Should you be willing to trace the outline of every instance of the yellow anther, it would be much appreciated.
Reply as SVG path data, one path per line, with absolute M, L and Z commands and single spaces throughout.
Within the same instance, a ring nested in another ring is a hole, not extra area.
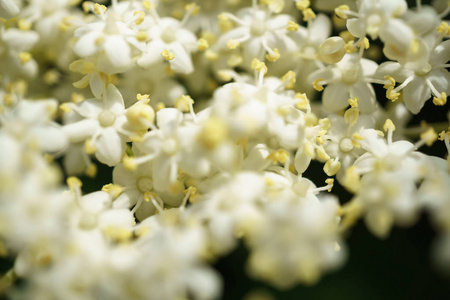
M 163 50 L 161 53 L 161 54 L 166 61 L 169 61 L 174 59 L 175 57 L 175 55 L 171 52 L 168 50 Z
M 158 197 L 154 192 L 150 192 L 148 191 L 144 193 L 144 199 L 146 202 L 150 202 L 153 200 L 151 199 L 156 199 Z
M 277 61 L 280 57 L 279 51 L 276 47 L 274 50 L 273 48 L 273 51 L 269 53 L 265 56 L 268 61 L 273 62 Z
M 25 19 L 20 19 L 18 22 L 18 28 L 23 31 L 27 31 L 31 29 L 32 24 L 29 20 Z
M 239 42 L 232 39 L 228 40 L 228 41 L 226 45 L 228 49 L 232 50 L 237 48 L 237 46 L 238 48 L 240 44 Z
M 450 131 L 443 131 L 439 134 L 438 138 L 440 141 L 444 141 L 446 137 L 449 138 L 450 138 Z
M 152 107 L 147 104 L 149 100 L 143 100 L 136 103 L 126 110 L 126 114 L 127 120 L 130 126 L 135 130 L 142 131 L 146 131 L 149 127 L 154 121 L 155 117 L 155 113 Z
M 310 1 L 308 0 L 300 0 L 295 2 L 296 6 L 296 7 L 298 10 L 302 10 L 303 11 L 309 8 L 310 4 Z
M 368 49 L 370 46 L 370 44 L 368 38 L 364 37 L 358 44 L 357 46 L 360 47 L 358 48 L 364 47 L 364 49 Z
M 103 234 L 108 237 L 118 242 L 125 242 L 129 240 L 132 236 L 133 234 L 131 230 L 114 226 L 108 226 L 103 230 Z
M 316 138 L 316 142 L 319 144 L 324 144 L 325 142 L 324 138 L 320 136 L 317 136 Z
M 146 10 L 150 10 L 154 8 L 155 8 L 156 5 L 150 1 L 146 0 L 142 2 L 143 6 Z
M 74 91 L 74 94 L 73 92 L 71 96 L 70 94 L 70 101 L 72 101 L 72 103 L 79 103 L 85 100 L 86 98 L 82 95 L 84 94 L 76 93 Z
M 347 109 L 344 114 L 344 119 L 345 123 L 350 124 L 348 125 L 353 126 L 358 122 L 359 114 L 359 110 L 360 109 L 351 107 L 352 108 Z
M 43 79 L 45 83 L 49 85 L 53 85 L 57 83 L 59 80 L 60 76 L 59 72 L 55 69 L 51 69 L 44 73 Z
M 352 41 L 347 42 L 344 47 L 346 53 L 351 54 L 351 53 L 355 53 L 357 50 L 354 44 L 354 43 L 353 39 Z
M 136 96 L 137 100 L 143 103 L 143 104 L 147 104 L 151 101 L 150 100 L 149 94 L 143 94 L 143 95 L 139 93 Z
M 310 21 L 316 18 L 316 15 L 311 8 L 306 8 L 308 9 L 303 10 L 303 21 Z
M 82 183 L 80 179 L 76 177 L 72 176 L 67 178 L 66 182 L 69 188 L 70 189 L 72 190 L 83 187 L 82 186 Z
M 333 176 L 340 170 L 341 164 L 340 162 L 334 159 L 329 159 L 325 164 L 323 168 L 324 172 L 329 176 Z
M 285 88 L 288 89 L 293 89 L 295 86 L 296 80 L 296 76 L 295 72 L 291 71 L 288 71 L 281 79 L 284 83 L 285 81 Z
M 92 139 L 88 139 L 85 141 L 84 148 L 85 153 L 91 155 L 95 153 L 96 149 L 96 148 L 93 144 L 91 140 Z
M 303 149 L 307 156 L 308 155 L 311 159 L 315 159 L 316 155 L 315 149 L 313 145 L 310 141 L 306 141 L 304 144 Z
M 423 140 L 426 144 L 427 146 L 431 146 L 437 139 L 438 138 L 437 134 L 433 128 L 431 127 L 430 126 L 427 130 L 420 135 L 421 140 Z
M 4 104 L 7 106 L 12 106 L 14 103 L 14 99 L 11 94 L 4 94 L 3 99 Z
M 353 98 L 350 98 L 348 101 L 351 107 L 354 108 L 358 108 L 359 100 L 359 98 L 357 97 Z
M 394 92 L 394 88 L 393 87 L 389 87 L 386 91 L 386 96 L 389 100 L 394 101 L 396 101 L 400 95 L 400 93 L 396 92 Z
M 138 25 L 142 24 L 144 22 L 145 18 L 145 13 L 142 11 L 135 11 L 134 14 L 135 18 L 136 16 L 135 24 Z
M 298 31 L 299 27 L 299 24 L 295 23 L 297 22 L 289 21 L 287 26 L 286 29 L 291 32 L 295 32 Z
M 319 78 L 313 81 L 313 85 L 314 89 L 315 89 L 320 92 L 321 91 L 324 89 L 323 84 L 322 86 L 323 82 L 322 84 L 323 79 L 321 78 Z
M 230 71 L 226 70 L 220 70 L 217 72 L 217 76 L 218 76 L 220 80 L 227 82 L 227 81 L 231 81 L 232 79 L 232 77 Z
M 229 19 L 228 15 L 225 13 L 221 13 L 217 16 L 218 18 L 218 20 L 223 21 L 228 21 Z
M 122 192 L 123 192 L 123 188 L 121 186 L 114 184 L 110 183 L 103 186 L 101 190 L 108 193 L 109 194 L 114 198 L 115 198 L 119 197 Z
M 443 21 L 437 28 L 437 32 L 442 35 L 446 36 L 450 36 L 450 26 L 447 22 Z
M 85 171 L 86 176 L 87 176 L 91 178 L 95 178 L 97 174 L 97 168 L 96 164 L 91 163 L 91 164 L 88 165 Z
M 82 8 L 85 13 L 87 13 L 94 9 L 94 3 L 91 1 L 86 1 L 82 3 Z
M 199 6 L 195 3 L 190 3 L 185 6 L 185 10 L 195 16 L 196 15 L 198 14 L 200 10 L 200 6 Z
M 318 120 L 317 116 L 313 113 L 309 113 L 304 116 L 305 121 L 305 126 L 310 127 L 314 126 L 318 124 Z
M 257 70 L 259 72 L 263 71 L 264 74 L 266 74 L 268 70 L 268 69 L 264 62 L 262 62 L 258 59 L 254 58 L 251 63 L 251 68 Z
M 289 160 L 290 156 L 289 152 L 283 149 L 280 149 L 276 151 L 272 151 L 266 158 L 267 160 L 271 160 L 273 164 L 277 164 L 279 162 L 283 164 L 284 164 Z
M 350 9 L 348 5 L 340 5 L 335 9 L 335 13 L 339 18 L 343 19 L 347 19 L 348 18 L 347 11 L 348 13 Z
M 24 64 L 28 63 L 31 59 L 32 57 L 30 53 L 28 52 L 20 52 L 19 54 L 19 58 L 22 64 Z
M 94 13 L 98 15 L 99 15 L 103 14 L 106 10 L 107 9 L 105 5 L 100 5 L 102 4 L 95 3 L 94 6 Z
M 321 146 L 320 146 L 316 148 L 316 151 L 318 156 L 320 160 L 324 161 L 328 161 L 330 158 L 330 156 L 326 153 L 325 149 Z
M 126 155 L 122 158 L 122 162 L 126 170 L 133 171 L 137 169 L 137 163 L 136 163 L 134 158 Z
M 70 113 L 72 110 L 72 104 L 68 103 L 62 103 L 59 107 L 63 112 Z
M 216 52 L 210 49 L 209 49 L 205 51 L 205 56 L 208 60 L 213 61 L 217 60 L 219 58 L 219 54 Z
M 208 49 L 209 48 L 209 44 L 207 40 L 203 38 L 200 38 L 198 41 L 198 50 L 200 51 L 204 51 Z
M 340 32 L 339 35 L 343 40 L 347 43 L 354 40 L 355 37 L 347 30 Z
M 329 178 L 325 180 L 325 182 L 327 185 L 331 185 L 331 187 L 326 191 L 331 192 L 332 189 L 334 185 L 334 180 L 333 178 Z
M 156 105 L 156 111 L 160 111 L 160 110 L 165 108 L 166 107 L 164 103 L 162 102 L 158 102 Z
M 199 142 L 205 149 L 212 150 L 216 149 L 219 145 L 226 141 L 228 137 L 228 130 L 227 125 L 222 119 L 215 117 L 210 117 L 205 123 L 202 127 L 198 137 Z
M 144 31 L 139 31 L 136 35 L 136 39 L 141 42 L 145 42 L 147 40 L 148 36 L 146 32 Z
M 439 98 L 437 97 L 433 97 L 433 103 L 438 106 L 442 106 L 446 104 L 447 102 L 447 96 L 445 92 L 441 92 L 441 94 Z
M 296 103 L 296 107 L 299 109 L 303 109 L 305 110 L 309 108 L 310 108 L 310 104 L 309 100 L 306 95 L 305 93 L 296 93 L 295 98 L 299 101 Z
M 330 119 L 326 118 L 322 118 L 324 119 L 320 119 L 319 122 L 320 128 L 324 130 L 329 130 L 327 129 L 331 128 L 331 123 Z
M 396 129 L 396 128 L 393 122 L 391 121 L 393 120 L 387 119 L 384 124 L 383 126 L 383 130 L 387 132 L 388 131 L 390 130 L 395 131 Z
M 183 95 L 175 101 L 175 108 L 177 108 L 181 110 L 183 112 L 189 112 L 190 110 L 191 105 L 195 102 L 194 101 L 189 95 Z
M 385 76 L 384 78 L 389 82 L 387 83 L 383 86 L 386 90 L 387 89 L 390 87 L 394 87 L 396 83 L 395 79 L 391 76 Z

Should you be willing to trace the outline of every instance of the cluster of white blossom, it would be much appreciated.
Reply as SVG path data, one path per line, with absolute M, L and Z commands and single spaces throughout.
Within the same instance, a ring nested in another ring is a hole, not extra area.
M 221 295 L 222 280 L 210 263 L 233 250 L 242 241 L 249 251 L 246 273 L 280 288 L 316 283 L 323 274 L 341 266 L 346 260 L 345 234 L 360 218 L 374 235 L 385 239 L 394 225 L 411 227 L 425 210 L 430 214 L 440 237 L 436 244 L 436 259 L 450 270 L 450 122 L 424 124 L 421 128 L 407 126 L 411 116 L 419 114 L 425 105 L 448 110 L 447 96 L 450 92 L 450 24 L 444 19 L 450 11 L 448 0 L 435 0 L 432 7 L 417 1 L 416 7 L 408 7 L 405 0 L 310 1 L 306 0 L 195 0 L 191 3 L 173 0 L 113 0 L 108 6 L 90 1 L 70 0 L 1 0 L 0 13 L 0 254 L 15 256 L 14 268 L 0 280 L 0 293 L 7 289 L 18 299 L 216 299 Z M 95 192 L 83 193 L 83 178 L 96 178 L 100 163 L 112 168 L 112 181 Z M 444 159 L 419 152 L 419 147 L 444 142 L 447 152 Z M 323 183 L 313 182 L 303 174 L 320 163 L 328 179 Z M 331 191 L 337 182 L 354 196 L 346 203 Z M 10 288 L 16 278 L 25 278 L 24 288 Z M 385 97 L 377 96 L 373 85 L 385 88 Z M 330 37 L 333 23 L 339 35 Z

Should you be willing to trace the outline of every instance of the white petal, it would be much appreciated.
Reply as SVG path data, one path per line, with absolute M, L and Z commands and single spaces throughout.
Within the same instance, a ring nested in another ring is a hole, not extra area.
M 44 152 L 55 152 L 60 151 L 66 148 L 68 144 L 68 140 L 61 128 L 54 126 L 39 126 L 31 129 L 30 134 L 36 137 L 39 141 L 41 147 Z
M 139 66 L 146 68 L 158 62 L 163 62 L 163 57 L 161 56 L 161 52 L 166 49 L 166 45 L 160 40 L 156 40 L 149 43 L 148 43 L 147 47 L 147 51 L 143 53 L 141 57 L 139 58 L 137 62 Z
M 175 56 L 175 58 L 169 62 L 172 70 L 178 73 L 187 74 L 192 73 L 194 69 L 191 56 L 182 45 L 178 43 L 175 43 L 170 45 L 170 49 L 169 49 Z
M 123 98 L 121 94 L 117 88 L 111 83 L 107 86 L 105 97 L 103 100 L 103 108 L 106 110 L 113 112 L 116 116 L 116 117 L 122 115 L 125 111 Z
M 345 109 L 348 105 L 349 93 L 349 86 L 345 84 L 341 83 L 337 83 L 335 84 L 331 84 L 325 87 L 322 98 L 324 108 L 330 111 L 335 112 Z
M 91 90 L 96 99 L 102 99 L 102 97 L 105 86 L 104 87 L 104 82 L 101 78 L 99 72 L 94 72 L 91 76 L 89 82 Z
M 365 36 L 366 32 L 365 33 L 366 28 L 365 27 L 364 20 L 363 20 L 355 18 L 353 19 L 351 19 L 347 20 L 347 27 L 349 31 L 353 36 L 357 37 L 361 37 Z
M 117 165 L 120 161 L 126 149 L 126 145 L 114 128 L 108 127 L 104 128 L 102 133 L 95 143 L 96 150 L 95 154 L 97 159 L 101 162 L 109 166 Z
M 123 37 L 118 35 L 111 35 L 106 38 L 103 47 L 108 58 L 113 65 L 117 67 L 125 67 L 131 64 L 131 52 L 129 44 L 125 41 Z
M 86 57 L 95 54 L 98 50 L 96 42 L 102 35 L 100 32 L 89 32 L 81 37 L 76 43 L 74 46 L 74 52 L 81 57 Z
M 74 143 L 78 142 L 82 142 L 94 135 L 96 131 L 100 129 L 100 126 L 96 120 L 89 119 L 86 119 L 73 123 L 68 124 L 63 126 L 62 129 L 68 138 L 70 142 Z
M 32 31 L 22 31 L 16 28 L 7 29 L 3 34 L 2 38 L 4 43 L 7 44 L 8 48 L 13 49 L 18 52 L 30 50 L 37 42 L 39 40 L 39 36 L 36 32 Z
M 374 111 L 376 107 L 375 108 L 376 102 L 376 98 L 374 90 L 371 84 L 363 82 L 357 82 L 353 87 L 353 96 L 359 98 L 359 108 L 362 113 L 370 113 Z
M 109 206 L 110 208 L 111 202 L 112 200 L 110 195 L 106 192 L 102 191 L 98 191 L 82 196 L 79 202 L 79 203 L 82 209 L 88 212 L 93 213 L 101 213 L 99 212 L 106 210 Z
M 408 110 L 415 114 L 419 113 L 425 102 L 430 98 L 431 94 L 430 88 L 427 85 L 424 77 L 417 77 L 409 83 L 403 90 L 403 100 Z

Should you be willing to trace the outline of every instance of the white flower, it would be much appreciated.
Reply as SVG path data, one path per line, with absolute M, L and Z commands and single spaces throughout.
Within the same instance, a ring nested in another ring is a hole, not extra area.
M 327 84 L 324 90 L 322 98 L 324 108 L 332 112 L 336 112 L 345 109 L 348 105 L 348 99 L 357 97 L 359 100 L 359 109 L 364 113 L 369 113 L 374 111 L 376 107 L 376 102 L 375 93 L 370 83 L 377 69 L 378 65 L 371 60 L 361 58 L 357 53 L 345 55 L 341 61 L 334 65 L 330 65 L 324 69 L 315 71 L 308 77 L 308 81 L 314 84 L 317 89 L 321 90 L 323 85 Z
M 388 92 L 387 96 L 394 100 L 398 97 L 398 92 L 403 91 L 403 99 L 406 106 L 413 114 L 419 113 L 426 101 L 433 95 L 433 103 L 437 105 L 444 105 L 447 100 L 447 94 L 450 94 L 450 73 L 447 69 L 447 63 L 450 59 L 450 41 L 446 41 L 432 45 L 427 45 L 422 39 L 417 39 L 416 42 L 417 49 L 415 54 L 409 55 L 404 59 L 398 61 L 400 63 L 390 62 L 386 62 L 381 64 L 377 73 L 381 75 L 389 75 L 402 84 Z
M 122 96 L 113 84 L 109 84 L 103 96 L 103 100 L 89 99 L 82 102 L 73 107 L 74 111 L 84 118 L 80 121 L 66 125 L 62 128 L 71 142 L 80 142 L 88 140 L 90 146 L 95 152 L 97 159 L 101 162 L 111 166 L 119 163 L 125 151 L 127 137 L 121 133 L 126 122 L 125 110 Z
M 156 63 L 163 62 L 165 60 L 169 61 L 171 69 L 178 73 L 188 74 L 194 71 L 191 55 L 192 52 L 197 49 L 197 39 L 191 31 L 183 28 L 185 23 L 169 17 L 161 18 L 155 16 L 154 24 L 146 31 L 149 39 L 146 50 L 138 60 L 138 64 L 143 67 L 148 67 Z M 153 7 L 152 12 L 157 15 Z
M 29 52 L 38 41 L 40 36 L 34 31 L 23 31 L 16 28 L 5 29 L 3 25 L 0 29 L 0 61 L 3 67 L 3 71 L 8 70 L 8 72 L 3 75 L 12 80 L 19 76 L 34 77 L 38 70 L 38 66 L 36 62 Z
M 225 48 L 233 49 L 242 44 L 243 50 L 243 59 L 246 64 L 250 65 L 251 61 L 255 58 L 263 60 L 265 54 L 267 53 L 271 60 L 275 60 L 279 58 L 279 53 L 286 49 L 290 49 L 295 48 L 295 44 L 287 34 L 286 27 L 292 18 L 290 15 L 279 15 L 273 16 L 268 12 L 259 8 L 255 7 L 239 10 L 236 16 L 226 12 L 220 15 L 225 20 L 230 19 L 236 23 L 238 27 L 227 32 L 220 37 L 217 43 L 217 47 L 224 49 Z M 277 47 L 281 48 L 275 51 Z
M 351 18 L 347 20 L 347 27 L 350 33 L 355 37 L 362 38 L 368 35 L 374 40 L 379 37 L 384 42 L 386 47 L 394 47 L 400 52 L 408 49 L 414 37 L 413 31 L 403 20 L 399 19 L 407 10 L 407 4 L 405 0 L 357 0 L 358 13 L 344 10 L 343 15 L 354 16 L 357 18 Z
M 321 202 L 314 202 L 308 201 L 295 204 L 282 200 L 267 204 L 264 210 L 265 217 L 248 238 L 251 251 L 250 257 L 248 262 L 251 274 L 256 277 L 266 280 L 281 288 L 289 288 L 299 281 L 308 284 L 312 284 L 320 278 L 321 273 L 339 266 L 345 260 L 345 252 L 340 245 L 340 238 L 338 233 L 337 202 L 335 198 L 325 199 Z M 279 255 L 281 250 L 284 255 Z
M 101 20 L 96 22 L 90 23 L 76 30 L 74 36 L 79 39 L 74 46 L 74 52 L 81 57 L 85 58 L 97 55 L 98 57 L 97 66 L 104 72 L 108 74 L 120 73 L 126 70 L 132 63 L 132 46 L 139 50 L 143 50 L 144 44 L 137 40 L 135 31 L 129 27 L 129 25 L 121 21 L 117 20 L 119 18 L 113 8 L 104 14 L 100 11 Z

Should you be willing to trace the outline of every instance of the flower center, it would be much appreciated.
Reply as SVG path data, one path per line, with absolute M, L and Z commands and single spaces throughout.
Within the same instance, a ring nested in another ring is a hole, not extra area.
M 165 154 L 170 155 L 174 155 L 178 150 L 178 143 L 176 139 L 172 138 L 167 138 L 169 139 L 164 140 L 162 144 L 162 150 Z
M 98 120 L 101 126 L 104 127 L 108 127 L 113 125 L 116 119 L 116 117 L 112 112 L 108 111 L 103 111 L 99 114 L 98 119 Z
M 339 147 L 340 151 L 345 152 L 349 152 L 353 150 L 353 146 L 352 141 L 348 138 L 343 138 L 340 140 Z
M 345 69 L 342 73 L 342 81 L 347 84 L 354 84 L 358 79 L 358 68 L 352 68 L 348 69 Z
M 153 181 L 151 178 L 147 177 L 140 177 L 137 182 L 137 187 L 140 192 L 145 193 L 151 191 L 153 188 Z
M 250 31 L 253 36 L 262 36 L 266 31 L 266 26 L 264 21 L 262 20 L 253 20 L 250 26 Z
M 167 44 L 169 44 L 175 41 L 176 39 L 175 31 L 170 27 L 168 27 L 163 31 L 161 35 L 161 39 Z

